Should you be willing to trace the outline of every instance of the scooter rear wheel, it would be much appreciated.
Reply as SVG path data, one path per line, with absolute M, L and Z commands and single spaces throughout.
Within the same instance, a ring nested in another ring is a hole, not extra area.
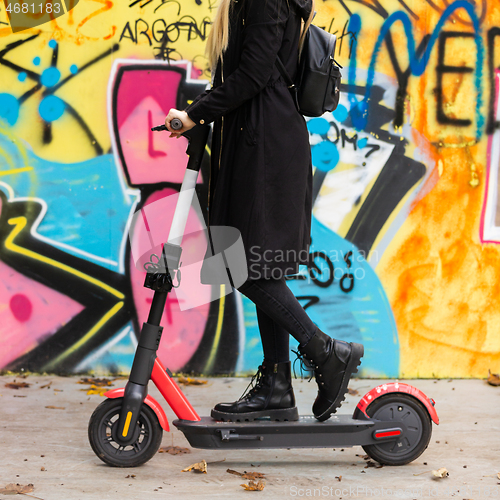
M 116 441 L 116 435 L 123 398 L 107 399 L 96 408 L 89 421 L 88 434 L 91 447 L 95 453 L 101 460 L 109 465 L 117 467 L 135 467 L 143 464 L 152 458 L 158 450 L 161 444 L 163 431 L 156 415 L 150 407 L 144 404 L 134 428 L 134 437 L 131 445 L 123 446 Z
M 384 465 L 403 465 L 411 462 L 420 456 L 428 446 L 432 431 L 432 423 L 428 412 L 422 404 L 414 397 L 399 392 L 382 396 L 376 399 L 367 407 L 366 412 L 368 416 L 374 419 L 394 422 L 396 426 L 399 421 L 405 424 L 407 431 L 401 438 L 372 445 L 363 446 L 364 451 L 373 459 Z M 359 419 L 361 412 L 357 407 L 352 417 Z

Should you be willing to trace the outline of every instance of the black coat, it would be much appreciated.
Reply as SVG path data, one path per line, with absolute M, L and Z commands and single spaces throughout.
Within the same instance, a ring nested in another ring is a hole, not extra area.
M 241 233 L 246 253 L 250 278 L 279 277 L 298 273 L 298 263 L 307 263 L 311 224 L 312 170 L 309 140 L 305 120 L 296 109 L 292 97 L 275 64 L 278 54 L 292 77 L 296 74 L 301 20 L 308 17 L 311 7 L 311 0 L 238 0 L 233 3 L 230 16 L 230 31 L 229 46 L 216 70 L 212 88 L 198 97 L 185 111 L 195 123 L 214 123 L 212 142 L 209 205 L 209 225 L 236 227 Z

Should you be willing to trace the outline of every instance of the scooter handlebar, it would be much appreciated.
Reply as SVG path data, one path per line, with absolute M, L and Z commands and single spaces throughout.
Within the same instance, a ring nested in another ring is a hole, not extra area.
M 208 125 L 198 125 L 183 133 L 182 135 L 187 138 L 189 142 L 188 147 L 186 152 L 190 158 L 188 164 L 188 168 L 195 170 L 199 169 L 207 141 L 210 128 Z M 180 119 L 175 118 L 169 123 L 172 129 L 177 130 L 182 129 L 183 125 Z M 165 124 L 151 128 L 152 131 L 163 131 L 168 130 Z
M 170 127 L 174 130 L 178 130 L 182 129 L 183 125 L 181 120 L 177 118 L 174 118 L 170 123 Z M 154 127 L 151 128 L 152 131 L 163 131 L 168 130 L 165 124 L 162 125 Z

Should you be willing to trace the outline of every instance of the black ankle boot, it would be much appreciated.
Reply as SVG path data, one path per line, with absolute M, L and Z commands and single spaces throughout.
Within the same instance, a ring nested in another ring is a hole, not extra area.
M 305 346 L 299 346 L 299 350 L 302 355 L 309 363 L 314 370 L 315 378 L 319 388 L 317 396 L 312 408 L 314 416 L 321 421 L 327 420 L 341 404 L 345 397 L 349 380 L 352 374 L 357 372 L 357 368 L 364 353 L 363 345 L 355 343 L 349 343 L 333 339 L 318 329 Z
M 269 363 L 265 359 L 252 380 L 255 384 L 249 392 L 244 394 L 239 400 L 231 403 L 220 403 L 215 406 L 211 413 L 212 418 L 225 421 L 238 421 L 253 420 L 259 418 L 269 418 L 273 420 L 298 420 L 298 414 L 291 382 L 291 362 L 279 363 Z

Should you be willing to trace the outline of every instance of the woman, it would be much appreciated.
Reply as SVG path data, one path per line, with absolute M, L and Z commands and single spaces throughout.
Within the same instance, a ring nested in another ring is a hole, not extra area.
M 171 109 L 164 122 L 173 137 L 179 135 L 196 125 L 214 122 L 212 140 L 211 173 L 209 195 L 209 221 L 211 225 L 235 227 L 240 231 L 245 248 L 248 266 L 248 279 L 238 290 L 255 303 L 265 359 L 257 372 L 255 386 L 236 402 L 217 404 L 211 413 L 214 418 L 225 420 L 251 420 L 268 416 L 274 420 L 297 420 L 298 416 L 291 381 L 289 354 L 289 333 L 298 340 L 300 353 L 313 367 L 319 390 L 313 406 L 314 416 L 321 421 L 328 419 L 344 399 L 350 377 L 356 370 L 363 353 L 363 345 L 334 340 L 316 327 L 286 284 L 284 276 L 297 274 L 299 264 L 307 264 L 311 222 L 312 167 L 306 122 L 295 107 L 293 99 L 275 64 L 278 55 L 291 76 L 296 76 L 302 21 L 306 30 L 312 20 L 313 0 L 221 0 L 207 44 L 207 51 L 214 73 L 212 89 L 203 93 L 183 111 Z M 175 118 L 180 118 L 184 128 L 174 132 L 169 123 Z

